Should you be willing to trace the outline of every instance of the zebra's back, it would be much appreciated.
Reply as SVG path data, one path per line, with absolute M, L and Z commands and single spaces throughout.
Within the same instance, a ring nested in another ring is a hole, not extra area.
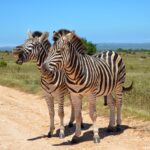
M 111 71 L 113 75 L 115 87 L 117 85 L 123 84 L 125 81 L 125 77 L 126 73 L 125 69 L 125 65 L 121 56 L 115 52 L 113 51 L 104 51 L 106 52 L 97 53 L 93 55 L 93 56 L 97 58 L 102 59 L 107 63 L 110 68 Z

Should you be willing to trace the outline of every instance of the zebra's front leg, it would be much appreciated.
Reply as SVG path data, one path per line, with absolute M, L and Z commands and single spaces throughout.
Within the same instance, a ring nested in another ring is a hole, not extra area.
M 54 122 L 54 114 L 55 116 L 54 107 L 54 100 L 52 96 L 46 96 L 46 101 L 48 108 L 49 112 L 50 124 L 50 128 L 48 134 L 49 139 L 51 136 L 52 136 L 55 129 Z
M 81 99 L 82 101 L 81 96 L 73 94 L 71 94 L 72 103 L 74 108 L 75 117 L 76 123 L 76 127 L 75 134 L 72 138 L 71 144 L 72 143 L 78 143 L 79 142 L 79 138 L 81 134 L 81 106 L 82 104 Z
M 72 100 L 70 94 L 68 94 L 68 97 L 70 101 L 71 107 L 71 115 L 69 123 L 69 125 L 67 126 L 72 127 L 73 127 L 73 123 L 75 119 L 74 106 L 73 108 Z M 82 115 L 82 111 L 81 114 L 81 119 L 82 117 L 81 125 L 81 129 L 84 129 L 83 120 Z M 81 108 L 82 110 L 82 105 Z M 82 98 L 82 97 L 81 96 L 81 98 Z
M 116 100 L 117 114 L 117 119 L 116 124 L 117 122 L 116 131 L 121 131 L 122 115 L 121 117 L 122 113 L 122 110 L 121 112 L 122 106 L 122 99 L 123 93 L 122 92 L 122 88 L 121 88 L 117 90 L 116 93 Z
M 109 123 L 107 131 L 109 132 L 113 132 L 114 131 L 115 121 L 115 100 L 112 95 L 112 94 L 108 95 L 107 96 L 107 100 L 110 111 L 109 119 Z
M 100 141 L 99 133 L 96 123 L 97 116 L 96 109 L 96 96 L 97 95 L 93 94 L 89 96 L 89 114 L 91 119 L 93 123 L 93 132 L 94 134 L 93 139 L 94 143 L 99 143 Z
M 59 136 L 60 138 L 64 138 L 65 136 L 64 129 L 65 131 L 64 124 L 64 95 L 63 94 L 59 95 L 58 101 L 59 100 L 58 106 L 59 104 L 58 108 L 59 106 L 58 111 L 58 115 L 60 119 L 60 131 Z

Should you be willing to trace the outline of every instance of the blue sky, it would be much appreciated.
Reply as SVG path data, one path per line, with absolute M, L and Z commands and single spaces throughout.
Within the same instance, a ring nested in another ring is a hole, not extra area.
M 131 43 L 138 42 L 138 43 L 145 42 L 150 42 L 150 0 L 0 0 L 0 46 L 7 46 L 22 44 L 27 37 L 27 32 L 29 28 L 32 31 L 38 30 L 51 32 L 49 38 L 51 41 L 52 32 L 61 28 L 66 28 L 71 30 L 75 30 L 77 34 L 81 37 L 85 37 L 88 41 L 92 41 L 93 43 L 108 42 L 133 42 Z

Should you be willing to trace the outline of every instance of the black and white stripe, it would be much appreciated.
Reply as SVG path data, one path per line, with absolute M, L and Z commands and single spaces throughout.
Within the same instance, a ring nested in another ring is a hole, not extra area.
M 81 133 L 80 129 L 81 117 L 81 96 L 85 95 L 89 97 L 89 110 L 90 116 L 93 122 L 94 141 L 97 142 L 99 141 L 98 129 L 96 126 L 96 96 L 107 96 L 108 100 L 108 104 L 110 108 L 110 116 L 109 129 L 113 128 L 115 124 L 115 105 L 117 108 L 117 126 L 119 129 L 121 122 L 121 113 L 122 99 L 123 85 L 125 78 L 125 66 L 121 57 L 117 53 L 113 52 L 107 52 L 97 56 L 98 57 L 92 56 L 87 55 L 85 51 L 86 47 L 82 43 L 81 39 L 73 33 L 69 33 L 64 36 L 60 37 L 54 44 L 50 49 L 56 52 L 52 54 L 49 53 L 48 57 L 43 65 L 42 69 L 50 72 L 54 72 L 59 69 L 63 69 L 65 73 L 66 84 L 71 94 L 72 99 L 75 111 L 76 125 L 76 131 L 75 135 L 72 140 L 72 141 L 76 140 Z M 114 99 L 111 92 L 115 92 L 116 98 Z
M 64 125 L 63 121 L 64 117 L 64 95 L 68 94 L 68 91 L 65 84 L 64 79 L 64 74 L 63 72 L 58 70 L 59 71 L 53 72 L 52 72 L 49 74 L 41 74 L 41 85 L 45 92 L 45 98 L 48 106 L 50 121 L 50 130 L 48 134 L 49 138 L 52 135 L 55 127 L 54 126 L 54 117 L 55 113 L 54 108 L 54 100 L 55 98 L 58 99 L 58 103 L 59 108 L 58 110 L 58 114 L 60 118 L 60 137 L 64 137 Z M 48 40 L 48 33 L 46 32 L 42 33 L 42 32 L 37 31 L 32 33 L 29 32 L 28 34 L 29 38 L 25 41 L 25 43 L 19 46 L 18 46 L 14 49 L 13 50 L 13 54 L 17 56 L 18 58 L 17 63 L 20 64 L 27 62 L 31 60 L 35 60 L 37 64 L 38 69 L 41 71 L 41 67 L 45 59 L 47 58 L 49 50 L 51 46 L 50 42 Z M 69 123 L 71 126 L 74 120 L 74 114 L 72 104 L 71 107 L 71 114 L 70 123 Z M 69 95 L 70 103 L 71 101 L 70 97 Z M 53 51 L 50 52 L 53 53 Z

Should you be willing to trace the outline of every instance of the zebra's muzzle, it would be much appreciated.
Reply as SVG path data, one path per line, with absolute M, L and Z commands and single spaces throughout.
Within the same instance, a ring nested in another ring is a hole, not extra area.
M 23 52 L 22 48 L 18 47 L 20 48 L 15 48 L 12 50 L 12 54 L 15 56 L 17 56 L 22 53 L 23 53 Z
M 17 64 L 22 65 L 23 63 L 23 57 L 20 53 L 18 56 L 18 59 L 16 61 Z
M 46 63 L 44 63 L 41 67 L 41 72 L 43 77 L 45 77 L 45 78 L 50 76 L 53 72 L 49 69 Z
M 21 65 L 23 62 L 23 56 L 22 55 L 23 51 L 22 46 L 18 46 L 12 50 L 12 53 L 14 57 L 17 57 L 16 63 Z

